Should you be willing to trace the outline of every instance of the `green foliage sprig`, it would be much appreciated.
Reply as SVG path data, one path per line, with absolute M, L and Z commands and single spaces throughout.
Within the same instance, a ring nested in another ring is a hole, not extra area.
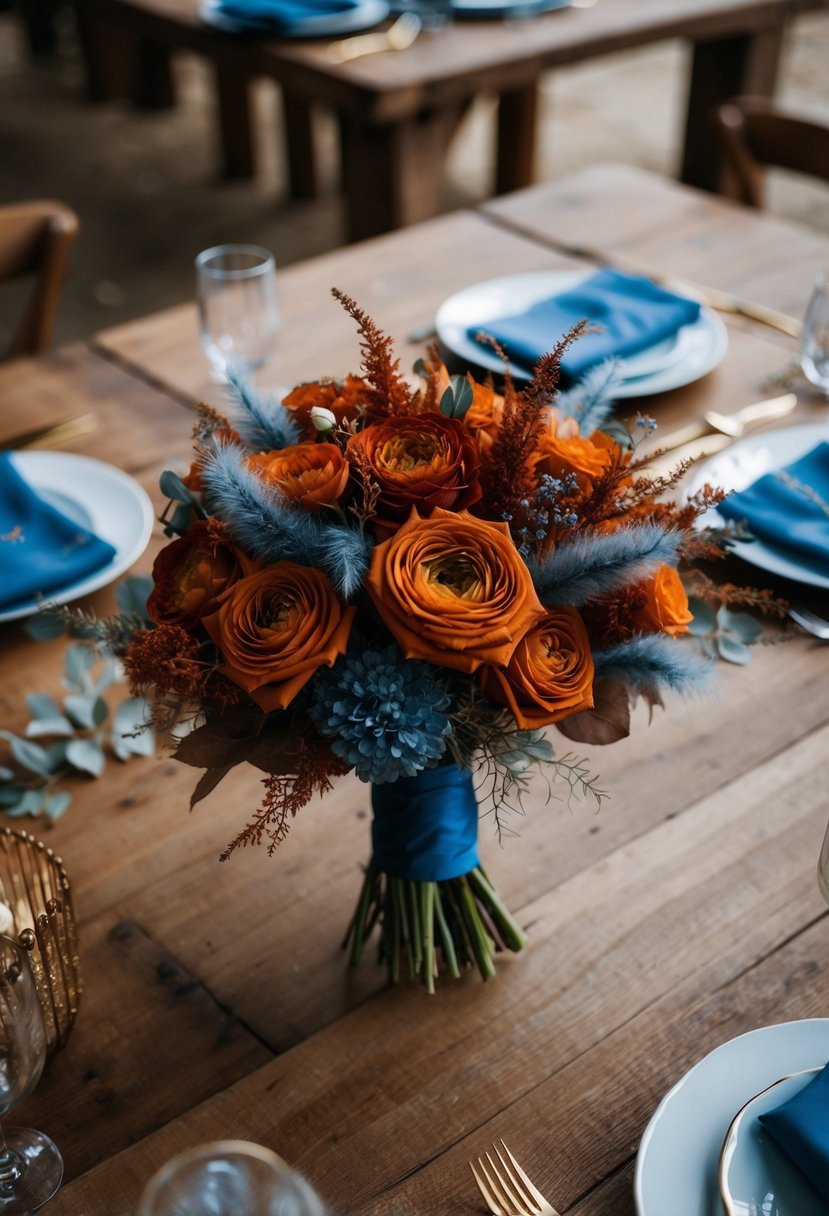
M 689 626 L 690 633 L 697 639 L 704 654 L 710 658 L 719 658 L 736 665 L 748 665 L 752 658 L 750 649 L 764 634 L 763 626 L 749 613 L 735 612 L 724 604 L 718 607 L 693 595 L 689 600 L 689 607 L 694 616 Z

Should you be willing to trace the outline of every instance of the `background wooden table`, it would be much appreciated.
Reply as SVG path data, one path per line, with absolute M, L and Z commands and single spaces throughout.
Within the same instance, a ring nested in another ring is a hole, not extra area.
M 481 821 L 482 857 L 530 938 L 526 952 L 503 960 L 493 983 L 443 981 L 434 999 L 408 983 L 391 991 L 370 957 L 357 972 L 348 971 L 337 944 L 353 905 L 368 846 L 368 790 L 350 778 L 301 813 L 275 860 L 249 851 L 220 866 L 217 855 L 259 797 L 258 774 L 241 772 L 189 815 L 186 807 L 194 773 L 166 758 L 109 767 L 104 777 L 79 788 L 73 808 L 47 836 L 75 882 L 86 990 L 74 1036 L 14 1119 L 49 1131 L 66 1153 L 68 1185 L 48 1209 L 57 1216 L 128 1216 L 152 1171 L 183 1146 L 225 1135 L 269 1144 L 304 1171 L 340 1213 L 405 1216 L 482 1211 L 465 1162 L 503 1135 L 556 1206 L 569 1216 L 630 1216 L 632 1165 L 641 1132 L 662 1094 L 705 1052 L 735 1034 L 771 1022 L 827 1013 L 826 910 L 817 893 L 814 869 L 826 819 L 824 790 L 829 721 L 825 647 L 806 637 L 758 651 L 747 669 L 718 665 L 716 697 L 671 705 L 650 724 L 640 707 L 630 739 L 589 756 L 614 796 L 601 812 L 546 803 L 543 782 L 536 785 L 516 837 L 499 848 L 489 821 Z M 569 263 L 559 253 L 487 216 L 461 214 L 292 268 L 283 277 L 285 331 L 276 374 L 287 380 L 354 367 L 356 342 L 349 322 L 325 293 L 332 282 L 352 291 L 383 327 L 398 335 L 428 320 L 446 292 L 488 275 Z M 101 336 L 96 353 L 77 348 L 0 370 L 5 411 L 0 440 L 21 427 L 96 408 L 102 425 L 74 446 L 122 465 L 151 489 L 160 469 L 189 452 L 189 407 L 205 387 L 190 306 Z M 693 387 L 647 401 L 647 408 L 667 423 L 715 404 L 729 410 L 757 398 L 760 379 L 787 358 L 794 344 L 757 327 L 729 325 L 731 348 L 723 365 Z M 17 626 L 0 633 L 1 725 L 20 728 L 26 690 L 58 690 L 62 644 L 31 643 Z M 714 234 L 724 217 L 717 202 L 671 186 L 661 202 Z M 577 198 L 589 217 L 600 204 L 582 177 L 562 184 L 538 222 L 557 232 L 567 219 L 562 198 Z M 785 249 L 770 244 L 765 220 L 746 214 L 741 221 L 757 233 L 757 257 L 785 265 Z M 802 272 L 796 260 L 781 298 L 795 301 Z M 659 235 L 643 224 L 643 249 Z M 601 238 L 618 240 L 608 219 Z M 799 234 L 780 230 L 794 249 Z
M 481 92 L 496 93 L 498 104 L 494 191 L 501 193 L 530 184 L 534 175 L 538 81 L 543 71 L 676 37 L 691 43 L 681 178 L 711 191 L 719 187 L 719 156 L 710 117 L 717 104 L 740 93 L 774 93 L 784 24 L 800 12 L 825 7 L 827 0 L 638 0 L 603 0 L 594 7 L 565 9 L 523 21 L 458 21 L 438 31 L 426 31 L 404 52 L 366 56 L 337 65 L 327 54 L 328 40 L 280 40 L 224 33 L 201 22 L 199 0 L 75 0 L 93 58 L 105 76 L 115 64 L 122 79 L 124 56 L 139 56 L 145 78 L 158 48 L 188 48 L 206 56 L 215 67 L 226 168 L 234 175 L 253 172 L 253 150 L 246 90 L 252 76 L 269 76 L 280 83 L 285 97 L 291 183 L 297 197 L 313 193 L 315 180 L 309 106 L 320 102 L 338 114 L 349 239 L 357 240 L 438 214 L 445 152 L 467 105 Z

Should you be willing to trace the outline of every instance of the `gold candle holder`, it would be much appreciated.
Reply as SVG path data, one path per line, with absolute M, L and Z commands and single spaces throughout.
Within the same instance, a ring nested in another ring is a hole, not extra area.
M 76 929 L 69 881 L 60 859 L 46 846 L 25 831 L 2 827 L 0 831 L 0 932 L 16 939 L 28 952 L 43 1013 L 47 1037 L 47 1058 L 51 1058 L 65 1043 L 77 1014 L 82 986 Z

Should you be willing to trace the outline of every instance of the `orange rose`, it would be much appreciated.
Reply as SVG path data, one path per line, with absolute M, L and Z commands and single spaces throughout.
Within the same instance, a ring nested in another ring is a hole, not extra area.
M 474 440 L 464 430 L 462 422 L 439 413 L 427 413 L 414 416 L 392 416 L 382 422 L 371 425 L 351 437 L 347 445 L 347 457 L 365 464 L 379 489 L 376 511 L 379 521 L 395 525 L 405 521 L 414 505 L 424 516 L 436 507 L 459 510 L 476 502 L 481 495 L 478 479 L 478 452 Z
M 155 560 L 152 572 L 154 586 L 147 603 L 148 614 L 156 624 L 177 624 L 192 630 L 204 616 L 215 609 L 219 596 L 234 582 L 251 568 L 250 562 L 223 540 L 217 528 L 208 520 L 195 520 L 183 535 L 161 550 Z
M 327 380 L 306 383 L 298 386 L 282 399 L 283 406 L 290 411 L 309 439 L 315 432 L 309 413 L 313 407 L 325 408 L 333 412 L 338 422 L 351 422 L 364 412 L 374 398 L 374 391 L 360 376 L 348 375 L 343 381 Z
M 222 597 L 217 611 L 203 620 L 204 627 L 222 652 L 224 663 L 220 670 L 230 679 L 244 688 L 265 712 L 286 708 L 321 665 L 331 666 L 345 650 L 355 608 L 342 606 L 323 571 L 282 560 L 235 583 Z
M 675 637 L 689 632 L 688 626 L 693 617 L 689 609 L 687 596 L 679 575 L 675 568 L 662 564 L 653 575 L 640 586 L 646 597 L 645 605 L 632 614 L 631 619 L 636 626 L 646 632 L 663 632 Z
M 337 444 L 307 442 L 289 446 L 281 450 L 262 453 L 248 457 L 245 464 L 267 483 L 275 487 L 288 499 L 298 503 L 313 513 L 325 507 L 334 505 L 342 494 L 348 481 L 349 469 Z
M 457 514 L 437 508 L 428 519 L 421 519 L 414 510 L 409 519 L 391 538 L 374 548 L 367 586 L 380 614 L 407 657 L 422 660 L 472 673 L 485 663 L 507 664 L 521 637 L 546 613 L 536 595 L 528 569 L 516 551 L 507 525 L 477 519 L 464 511 Z
M 543 620 L 533 626 L 517 646 L 506 668 L 487 666 L 481 674 L 481 688 L 487 696 L 509 707 L 520 729 L 535 729 L 548 725 L 593 706 L 594 667 L 587 633 L 579 613 L 574 608 L 563 607 L 548 610 Z

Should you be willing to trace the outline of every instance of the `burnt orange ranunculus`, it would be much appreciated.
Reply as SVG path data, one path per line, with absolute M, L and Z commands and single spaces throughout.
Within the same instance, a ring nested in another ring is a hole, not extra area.
M 548 609 L 543 619 L 534 625 L 520 641 L 506 667 L 487 666 L 481 673 L 481 689 L 493 700 L 509 707 L 520 729 L 535 729 L 548 725 L 593 706 L 594 667 L 587 631 L 577 610 L 569 607 Z
M 311 408 L 316 407 L 331 410 L 338 422 L 351 422 L 369 409 L 374 397 L 374 390 L 360 377 L 350 374 L 342 382 L 333 379 L 305 383 L 296 387 L 282 399 L 283 406 L 290 411 L 308 437 L 312 438 L 315 433 L 310 416 Z
M 330 666 L 345 650 L 355 608 L 343 606 L 323 571 L 283 560 L 236 582 L 221 599 L 217 611 L 202 621 L 205 628 L 223 654 L 222 673 L 245 689 L 260 707 L 267 712 L 285 708 L 322 665 Z
M 589 493 L 595 480 L 611 467 L 613 455 L 613 446 L 607 446 L 598 435 L 585 438 L 572 434 L 557 432 L 552 426 L 543 432 L 539 438 L 534 459 L 537 474 L 548 474 L 556 478 L 561 478 L 574 473 L 580 490 Z
M 632 623 L 645 632 L 662 632 L 675 637 L 689 632 L 688 625 L 694 617 L 689 610 L 687 595 L 677 570 L 663 563 L 650 578 L 644 581 L 641 587 L 646 596 L 645 605 L 631 615 Z
M 350 438 L 347 445 L 347 457 L 355 462 L 359 459 L 370 472 L 372 481 L 380 488 L 375 510 L 379 521 L 396 526 L 408 517 L 413 506 L 424 516 L 437 507 L 459 510 L 472 504 L 480 498 L 478 450 L 473 438 L 465 431 L 462 422 L 439 413 L 426 413 L 413 416 L 392 416 L 381 422 L 368 426 Z
M 421 519 L 414 510 L 406 523 L 394 535 L 374 549 L 366 586 L 384 621 L 408 658 L 422 659 L 436 664 L 472 673 L 485 663 L 507 664 L 522 635 L 544 615 L 527 568 L 515 548 L 507 524 L 480 520 L 465 511 L 456 513 L 437 508 L 429 518 Z
M 192 630 L 204 616 L 215 609 L 219 596 L 233 583 L 252 568 L 250 561 L 223 540 L 217 528 L 210 520 L 195 520 L 181 537 L 173 541 L 158 553 L 152 571 L 154 586 L 147 603 L 148 614 L 156 624 L 177 624 Z
M 337 444 L 307 442 L 289 446 L 284 449 L 256 454 L 247 458 L 246 465 L 268 484 L 278 489 L 283 496 L 313 512 L 335 504 L 344 491 L 348 481 L 349 468 Z

